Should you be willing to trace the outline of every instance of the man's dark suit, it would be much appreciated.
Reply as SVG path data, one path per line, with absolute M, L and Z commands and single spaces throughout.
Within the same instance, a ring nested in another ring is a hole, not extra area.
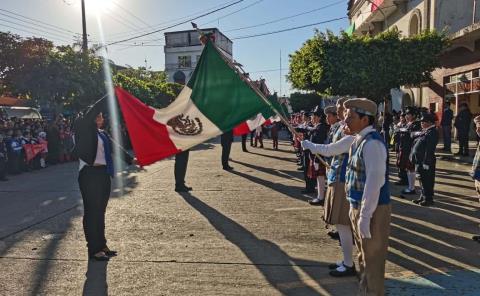
M 422 195 L 426 201 L 433 201 L 435 174 L 436 162 L 435 151 L 438 141 L 438 133 L 436 127 L 432 126 L 421 133 L 414 141 L 414 145 L 411 152 L 410 157 L 411 162 L 415 165 L 420 176 L 420 180 L 422 188 Z M 424 168 L 424 165 L 428 166 L 428 169 Z

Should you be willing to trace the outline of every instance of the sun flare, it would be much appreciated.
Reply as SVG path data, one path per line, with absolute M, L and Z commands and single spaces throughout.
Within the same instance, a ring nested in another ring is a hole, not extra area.
M 104 12 L 108 10 L 112 10 L 114 6 L 114 0 L 85 0 L 85 7 L 87 11 L 98 13 L 100 12 Z

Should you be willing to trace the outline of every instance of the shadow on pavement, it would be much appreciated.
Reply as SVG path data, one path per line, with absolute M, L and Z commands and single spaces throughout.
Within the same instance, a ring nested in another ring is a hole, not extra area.
M 182 193 L 181 195 L 185 201 L 207 219 L 212 226 L 223 235 L 229 241 L 239 248 L 262 274 L 272 287 L 284 295 L 324 295 L 324 288 L 320 284 L 319 279 L 317 290 L 303 282 L 298 273 L 293 267 L 302 260 L 292 258 L 277 245 L 270 241 L 260 239 L 242 226 L 224 215 L 189 193 Z M 309 267 L 316 268 L 315 277 L 317 278 L 319 269 L 327 269 L 327 263 L 318 262 L 304 261 L 309 265 L 301 266 L 295 266 L 303 269 Z
M 88 268 L 86 274 L 86 278 L 84 283 L 82 295 L 85 296 L 93 296 L 91 295 L 100 296 L 104 296 L 108 295 L 107 272 L 108 261 L 99 262 L 95 261 L 89 260 L 88 264 Z

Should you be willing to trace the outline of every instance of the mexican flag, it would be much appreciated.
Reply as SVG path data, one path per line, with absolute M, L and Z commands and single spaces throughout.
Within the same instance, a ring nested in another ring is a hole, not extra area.
M 195 69 L 189 81 L 175 100 L 167 108 L 157 109 L 148 106 L 120 87 L 116 87 L 115 91 L 132 143 L 139 164 L 143 166 L 150 164 L 190 148 L 228 131 L 232 130 L 235 126 L 257 114 L 268 106 L 261 97 L 253 88 L 253 86 L 242 79 L 236 70 L 227 63 L 226 59 L 209 40 L 205 46 Z
M 274 122 L 280 121 L 280 117 L 276 114 L 270 106 L 266 106 L 262 111 L 251 118 L 242 123 L 238 125 L 233 129 L 234 135 L 239 136 L 249 133 L 254 130 L 258 127 L 262 125 L 268 125 Z M 277 95 L 273 95 L 268 97 L 269 101 L 275 110 L 280 110 L 281 108 L 278 102 Z

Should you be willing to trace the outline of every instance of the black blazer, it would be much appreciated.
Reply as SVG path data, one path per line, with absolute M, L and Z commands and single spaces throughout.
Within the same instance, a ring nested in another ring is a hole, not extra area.
M 418 165 L 423 165 L 423 164 L 431 166 L 435 164 L 436 160 L 435 155 L 435 151 L 438 141 L 438 133 L 436 127 L 432 127 L 425 131 L 415 140 L 410 157 L 411 162 Z
M 73 152 L 77 157 L 89 165 L 93 165 L 95 160 L 98 142 L 98 130 L 95 122 L 96 116 L 104 109 L 104 100 L 100 100 L 86 110 L 83 116 L 77 119 L 74 124 L 75 140 L 75 144 Z M 123 160 L 129 164 L 131 164 L 133 160 L 131 156 L 121 150 L 123 152 L 120 156 Z M 116 144 L 109 141 L 113 151 L 113 145 Z

